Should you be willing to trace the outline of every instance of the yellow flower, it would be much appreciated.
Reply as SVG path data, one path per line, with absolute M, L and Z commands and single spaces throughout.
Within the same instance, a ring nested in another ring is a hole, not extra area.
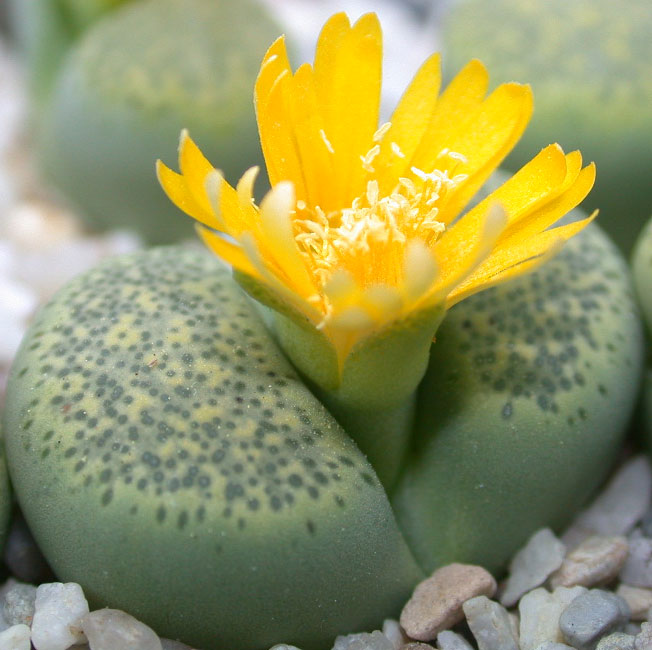
M 180 145 L 180 175 L 158 162 L 159 181 L 173 202 L 203 225 L 198 228 L 208 247 L 265 291 L 274 303 L 302 316 L 325 335 L 335 349 L 340 368 L 355 345 L 371 335 L 436 304 L 447 308 L 477 291 L 530 270 L 546 260 L 593 218 L 550 229 L 552 224 L 583 200 L 594 183 L 594 165 L 583 167 L 580 152 L 565 154 L 557 144 L 547 147 L 499 189 L 460 217 L 466 205 L 517 142 L 532 114 L 530 86 L 507 82 L 486 96 L 489 76 L 480 61 L 471 61 L 439 96 L 440 62 L 437 54 L 428 59 L 417 73 L 388 123 L 378 126 L 381 74 L 381 30 L 375 14 L 364 15 L 353 27 L 342 12 L 328 20 L 318 41 L 314 65 L 305 64 L 292 73 L 282 37 L 265 54 L 255 88 L 255 103 L 261 142 L 272 188 L 258 207 L 251 196 L 257 168 L 248 169 L 234 190 L 211 165 L 184 131 Z

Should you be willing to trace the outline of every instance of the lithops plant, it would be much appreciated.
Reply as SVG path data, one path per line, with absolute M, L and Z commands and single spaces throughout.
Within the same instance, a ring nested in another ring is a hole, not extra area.
M 2 427 L 0 427 L 0 553 L 4 547 L 9 529 L 10 516 L 13 503 L 8 474 L 4 446 L 4 439 Z
M 425 62 L 388 124 L 377 126 L 381 34 L 375 16 L 364 16 L 353 26 L 338 13 L 323 29 L 314 66 L 290 70 L 282 38 L 272 45 L 263 62 L 255 90 L 259 127 L 272 187 L 258 207 L 251 199 L 255 168 L 232 189 L 184 131 L 179 152 L 180 174 L 159 163 L 159 179 L 171 199 L 199 221 L 203 239 L 235 268 L 233 274 L 204 254 L 170 247 L 112 260 L 72 282 L 41 312 L 22 345 L 12 370 L 5 417 L 9 466 L 19 501 L 37 540 L 61 580 L 81 582 L 93 605 L 126 609 L 165 635 L 205 649 L 262 650 L 282 641 L 309 650 L 331 647 L 335 634 L 379 626 L 385 616 L 395 615 L 414 584 L 443 561 L 481 562 L 497 572 L 535 528 L 561 525 L 600 482 L 618 449 L 639 386 L 643 342 L 625 263 L 590 217 L 576 214 L 562 226 L 555 223 L 587 195 L 595 169 L 554 144 L 456 218 L 519 136 L 531 112 L 530 90 L 516 84 L 504 84 L 486 98 L 487 72 L 477 61 L 468 65 L 438 99 L 439 60 Z
M 652 220 L 649 220 L 640 235 L 633 252 L 632 263 L 634 279 L 638 299 L 646 322 L 649 342 L 652 332 Z M 647 360 L 648 368 L 644 379 L 643 415 L 647 432 L 648 444 L 652 444 L 652 370 L 650 366 L 650 355 L 648 350 Z
M 264 48 L 280 30 L 257 0 L 234 3 L 227 0 L 131 0 L 126 2 L 62 3 L 49 0 L 30 10 L 42 12 L 47 7 L 52 15 L 41 18 L 50 30 L 49 38 L 39 42 L 42 49 L 58 35 L 53 31 L 58 21 L 66 26 L 59 45 L 50 47 L 64 52 L 66 56 L 51 57 L 43 74 L 48 84 L 41 84 L 38 119 L 38 141 L 43 171 L 79 209 L 83 217 L 93 226 L 135 228 L 148 242 L 161 243 L 193 236 L 188 223 L 177 218 L 151 173 L 152 161 L 166 151 L 173 156 L 176 136 L 184 125 L 201 134 L 207 148 L 222 159 L 226 176 L 235 179 L 260 156 L 250 91 Z M 68 34 L 70 22 L 75 22 L 74 38 Z
M 601 210 L 600 223 L 625 252 L 629 253 L 643 224 L 652 210 L 652 194 L 649 181 L 652 170 L 652 41 L 649 36 L 652 14 L 648 0 L 628 0 L 626 4 L 600 0 L 553 0 L 546 2 L 464 0 L 453 4 L 442 26 L 445 61 L 451 75 L 463 61 L 475 56 L 485 62 L 499 81 L 527 81 L 532 84 L 537 100 L 537 108 L 530 127 L 507 163 L 507 168 L 515 170 L 547 143 L 551 132 L 569 147 L 579 147 L 588 158 L 597 162 L 599 173 L 589 204 Z M 629 217 L 623 220 L 623 208 Z

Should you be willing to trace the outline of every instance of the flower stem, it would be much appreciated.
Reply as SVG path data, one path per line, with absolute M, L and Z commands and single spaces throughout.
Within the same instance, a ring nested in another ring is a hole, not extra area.
M 351 350 L 343 365 L 339 367 L 335 350 L 322 332 L 307 324 L 302 324 L 279 313 L 274 313 L 274 329 L 279 343 L 287 355 L 309 384 L 316 395 L 368 457 L 386 489 L 390 489 L 400 470 L 403 457 L 411 436 L 415 392 L 426 370 L 433 337 L 445 313 L 444 305 L 434 305 L 411 314 L 408 318 L 390 325 L 365 338 Z

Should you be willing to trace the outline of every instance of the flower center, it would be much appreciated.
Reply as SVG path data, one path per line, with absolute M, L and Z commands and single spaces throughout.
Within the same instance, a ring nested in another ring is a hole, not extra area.
M 303 201 L 298 202 L 293 220 L 295 236 L 301 254 L 321 293 L 336 271 L 344 270 L 351 274 L 357 286 L 363 289 L 376 285 L 400 286 L 404 277 L 405 255 L 409 242 L 417 238 L 430 249 L 446 229 L 446 224 L 438 219 L 448 192 L 465 179 L 462 175 L 449 177 L 449 172 L 436 169 L 429 173 L 412 167 L 412 178 L 401 178 L 388 196 L 379 196 L 379 186 L 377 180 L 368 180 L 365 194 L 356 198 L 350 207 L 327 213 L 318 206 L 308 206 Z

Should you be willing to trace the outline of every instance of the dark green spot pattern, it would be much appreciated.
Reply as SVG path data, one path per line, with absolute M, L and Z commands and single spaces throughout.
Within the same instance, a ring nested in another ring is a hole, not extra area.
M 265 648 L 283 640 L 307 649 L 327 647 L 336 634 L 382 623 L 383 616 L 394 615 L 420 574 L 397 529 L 386 497 L 371 467 L 322 406 L 312 397 L 268 336 L 254 308 L 221 265 L 208 254 L 168 248 L 112 260 L 72 282 L 40 313 L 17 357 L 7 399 L 8 449 L 16 492 L 38 542 L 61 580 L 80 582 L 93 605 L 119 607 L 144 620 L 161 634 L 204 648 Z
M 536 272 L 474 296 L 453 308 L 438 332 L 427 374 L 420 388 L 416 437 L 408 467 L 392 500 L 402 529 L 425 570 L 453 560 L 474 562 L 499 570 L 530 533 L 544 525 L 560 527 L 599 484 L 614 459 L 638 391 L 642 361 L 642 333 L 625 263 L 597 226 L 591 226 L 571 241 L 556 258 Z

